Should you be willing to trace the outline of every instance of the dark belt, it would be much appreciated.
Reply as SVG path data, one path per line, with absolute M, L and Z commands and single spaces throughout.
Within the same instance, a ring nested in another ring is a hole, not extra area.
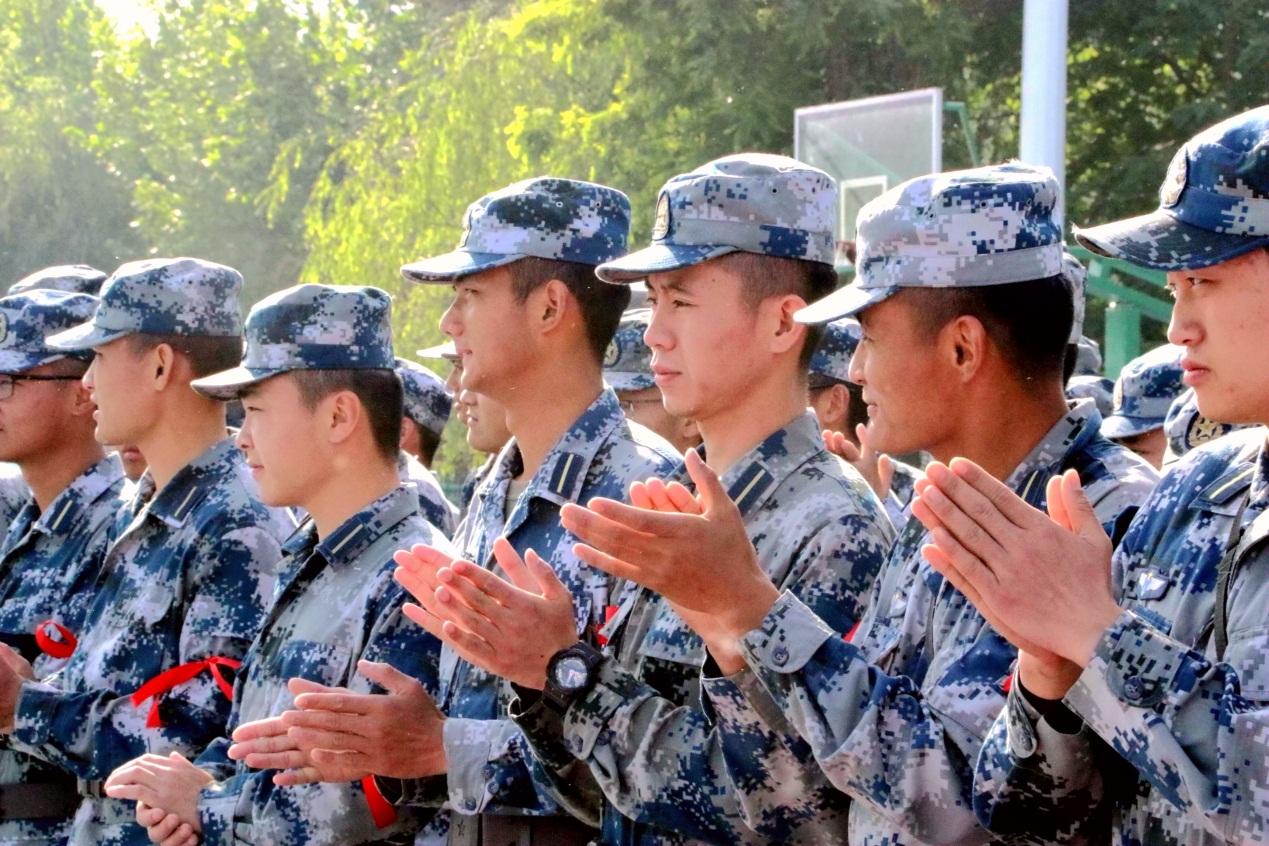
M 449 846 L 585 846 L 596 841 L 598 831 L 570 817 L 558 816 L 543 817 L 490 814 L 467 816 L 454 812 L 450 816 Z
M 51 783 L 27 783 L 0 785 L 0 821 L 68 818 L 74 815 L 82 800 L 73 780 Z

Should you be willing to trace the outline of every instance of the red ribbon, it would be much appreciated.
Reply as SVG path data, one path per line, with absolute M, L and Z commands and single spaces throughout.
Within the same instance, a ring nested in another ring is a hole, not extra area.
M 132 694 L 131 699 L 133 706 L 138 707 L 148 699 L 152 700 L 146 724 L 150 728 L 157 728 L 163 726 L 158 706 L 160 695 L 191 680 L 205 671 L 210 671 L 217 685 L 225 697 L 232 700 L 233 686 L 224 676 L 220 668 L 225 667 L 236 670 L 241 667 L 241 661 L 219 656 L 214 656 L 203 660 L 189 662 L 170 669 L 154 677 Z
M 39 624 L 35 629 L 34 634 L 37 644 L 43 653 L 57 659 L 69 658 L 73 653 L 77 645 L 77 639 L 71 631 L 50 618 Z M 48 631 L 51 626 L 52 634 Z
M 615 605 L 606 605 L 604 611 L 604 623 L 601 629 L 607 626 L 615 617 L 619 610 L 619 606 Z M 607 639 L 599 630 L 595 630 L 595 637 L 596 641 L 601 648 L 607 645 Z
M 852 642 L 860 627 L 862 620 L 857 620 L 848 632 L 843 635 L 843 640 L 849 643 Z
M 364 791 L 367 804 L 371 813 L 375 826 L 381 829 L 392 825 L 397 819 L 397 812 L 394 806 L 384 797 L 376 783 L 373 775 L 368 775 L 361 780 L 361 785 Z

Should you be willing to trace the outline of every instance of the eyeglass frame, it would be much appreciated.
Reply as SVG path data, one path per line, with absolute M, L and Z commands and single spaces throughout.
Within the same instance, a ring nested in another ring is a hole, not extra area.
M 18 382 L 25 381 L 81 381 L 83 376 L 61 375 L 39 375 L 17 374 L 0 374 L 0 402 L 12 397 Z

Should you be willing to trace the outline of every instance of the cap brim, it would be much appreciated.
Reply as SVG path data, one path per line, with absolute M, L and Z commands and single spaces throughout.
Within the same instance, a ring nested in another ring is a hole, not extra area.
M 641 280 L 653 273 L 666 272 L 695 265 L 717 257 L 739 251 L 735 247 L 727 245 L 681 245 L 666 243 L 657 243 L 620 258 L 599 265 L 596 269 L 596 275 L 603 281 L 616 284 L 623 284 Z
M 42 365 L 67 358 L 66 353 L 44 354 L 25 353 L 12 350 L 0 350 L 0 374 L 13 375 L 18 374 Z
M 655 386 L 655 379 L 649 374 L 634 372 L 620 372 L 604 371 L 604 380 L 613 390 L 618 392 L 644 390 Z
M 191 381 L 190 386 L 200 394 L 215 400 L 228 401 L 240 398 L 246 388 L 288 371 L 284 370 L 266 370 L 257 368 L 237 367 Z
M 91 322 L 87 322 L 48 337 L 45 342 L 49 347 L 66 352 L 77 352 L 93 349 L 134 333 L 132 329 L 114 330 L 97 326 Z
M 511 254 L 470 252 L 463 250 L 454 250 L 449 253 L 416 261 L 402 266 L 400 272 L 405 279 L 422 284 L 437 284 L 448 283 L 490 269 L 505 265 L 525 257 L 525 254 Z
M 416 350 L 416 355 L 421 358 L 433 360 L 457 361 L 459 357 L 451 341 L 423 349 Z
M 1128 417 L 1120 415 L 1113 415 L 1103 419 L 1100 431 L 1102 436 L 1109 439 L 1120 439 L 1134 437 L 1162 427 L 1165 421 L 1161 419 Z
M 900 287 L 863 288 L 858 282 L 839 289 L 795 312 L 794 318 L 797 322 L 805 324 L 818 324 L 827 323 L 843 317 L 852 316 L 892 296 L 899 291 Z
M 1181 221 L 1165 211 L 1157 210 L 1151 213 L 1085 229 L 1074 226 L 1073 233 L 1078 243 L 1096 253 L 1160 271 L 1173 271 L 1206 267 L 1220 263 L 1269 244 L 1269 236 L 1260 237 L 1212 232 Z

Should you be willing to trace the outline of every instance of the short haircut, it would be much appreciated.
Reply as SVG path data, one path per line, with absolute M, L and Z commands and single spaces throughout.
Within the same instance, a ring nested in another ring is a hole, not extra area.
M 45 363 L 47 375 L 71 377 L 81 377 L 87 372 L 90 362 L 80 358 L 69 356 Z
M 796 295 L 809 304 L 827 296 L 837 286 L 838 278 L 835 268 L 825 263 L 739 251 L 722 256 L 717 260 L 743 279 L 745 302 L 753 309 L 770 297 Z M 805 372 L 823 337 L 824 329 L 822 325 L 807 325 L 804 344 L 799 357 L 800 370 Z
M 629 285 L 605 283 L 597 277 L 593 265 L 530 256 L 516 261 L 508 266 L 517 300 L 522 303 L 536 290 L 554 279 L 561 281 L 578 302 L 585 327 L 589 347 L 597 364 L 602 362 L 604 354 L 614 335 L 631 296 Z
M 160 345 L 166 344 L 189 361 L 194 377 L 199 378 L 237 367 L 242 358 L 243 342 L 241 336 L 229 336 L 177 335 L 138 333 L 127 336 L 129 347 L 134 355 L 139 357 Z
M 399 449 L 403 411 L 403 385 L 394 370 L 382 369 L 337 369 L 327 370 L 303 369 L 290 371 L 303 403 L 309 409 L 315 408 L 320 401 L 337 392 L 349 391 L 356 395 L 366 412 L 375 445 L 384 460 L 395 462 Z
M 907 288 L 903 292 L 915 306 L 916 319 L 930 339 L 950 322 L 961 316 L 974 317 L 983 325 L 990 340 L 999 350 L 1021 386 L 1039 392 L 1053 385 L 1061 386 L 1069 338 L 1074 318 L 1070 289 L 1060 275 L 1035 280 L 995 285 L 954 288 Z
M 411 419 L 410 424 L 415 426 L 418 435 L 420 456 L 420 460 L 426 465 L 431 465 L 434 459 L 440 444 L 441 435 Z

